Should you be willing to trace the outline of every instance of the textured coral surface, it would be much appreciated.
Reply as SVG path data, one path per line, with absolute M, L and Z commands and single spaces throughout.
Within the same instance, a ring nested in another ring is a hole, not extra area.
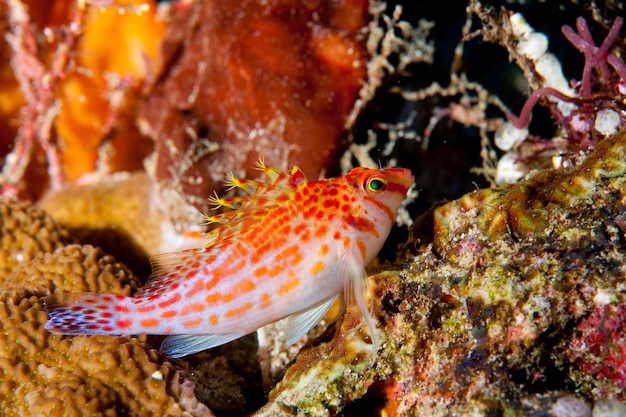
M 407 416 L 482 415 L 523 415 L 548 411 L 564 390 L 596 399 L 623 395 L 623 350 L 619 345 L 625 325 L 621 309 L 626 297 L 626 262 L 624 258 L 624 232 L 613 220 L 622 213 L 626 197 L 626 132 L 600 143 L 596 152 L 576 169 L 541 172 L 519 184 L 492 190 L 481 190 L 434 209 L 416 221 L 401 260 L 407 265 L 400 271 L 373 275 L 375 310 L 386 339 L 374 366 L 370 366 L 369 346 L 360 329 L 353 331 L 358 322 L 348 313 L 334 337 L 307 347 L 270 395 L 270 402 L 258 412 L 258 416 L 337 414 L 367 410 L 373 397 L 387 415 Z M 589 350 L 568 346 L 573 328 L 592 311 L 572 336 L 591 345 Z M 591 325 L 604 319 L 604 328 Z M 607 337 L 618 345 L 605 345 Z
M 211 416 L 209 410 L 195 398 L 193 385 L 182 372 L 146 344 L 145 338 L 125 337 L 63 337 L 51 334 L 42 327 L 48 319 L 41 300 L 46 295 L 59 291 L 77 292 L 84 291 L 104 292 L 129 295 L 139 285 L 138 281 L 129 270 L 94 247 L 77 245 L 59 246 L 58 229 L 50 233 L 52 221 L 40 211 L 28 206 L 3 200 L 0 204 L 4 216 L 0 225 L 0 237 L 11 246 L 2 248 L 2 268 L 0 275 L 0 407 L 3 415 L 17 416 L 32 415 L 67 416 L 98 415 L 116 416 L 137 415 L 170 415 Z M 38 237 L 38 246 L 33 249 L 32 236 L 14 227 L 17 223 Z M 14 248 L 25 248 L 20 262 L 16 265 Z
M 51 218 L 42 211 L 27 203 L 21 202 L 6 198 L 0 197 L 0 227 L 2 231 L 0 235 L 0 283 L 2 283 L 8 274 L 20 264 L 25 263 L 44 253 L 51 252 L 68 242 L 67 232 L 58 226 Z

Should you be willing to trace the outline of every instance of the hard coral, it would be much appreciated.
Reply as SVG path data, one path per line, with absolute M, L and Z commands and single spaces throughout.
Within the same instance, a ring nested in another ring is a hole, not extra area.
M 258 416 L 316 415 L 329 414 L 357 415 L 363 406 L 370 413 L 372 401 L 381 405 L 381 414 L 390 416 L 515 415 L 547 414 L 563 405 L 564 394 L 583 386 L 585 394 L 598 401 L 597 393 L 620 382 L 623 376 L 586 372 L 580 367 L 563 362 L 562 342 L 571 340 L 571 329 L 601 304 L 623 305 L 626 301 L 624 235 L 612 219 L 622 213 L 626 197 L 626 131 L 600 142 L 597 149 L 579 168 L 539 173 L 515 186 L 476 192 L 436 208 L 416 221 L 401 261 L 408 264 L 400 271 L 373 275 L 374 312 L 385 335 L 376 365 L 371 366 L 357 317 L 347 313 L 331 341 L 327 338 L 305 348 L 270 396 L 270 402 L 258 412 Z M 610 326 L 612 330 L 624 325 L 621 317 Z
M 20 265 L 28 262 L 40 254 L 51 252 L 69 242 L 68 233 L 61 228 L 44 212 L 31 205 L 11 199 L 0 197 L 0 285 L 8 274 Z
M 193 393 L 193 384 L 176 368 L 143 342 L 142 338 L 97 336 L 85 337 L 65 337 L 49 334 L 42 325 L 48 320 L 41 301 L 42 296 L 58 291 L 102 291 L 128 295 L 138 286 L 138 280 L 124 267 L 91 246 L 70 245 L 60 248 L 18 268 L 3 280 L 0 290 L 0 321 L 2 328 L 0 339 L 0 361 L 2 372 L 0 379 L 0 407 L 5 415 L 46 415 L 55 416 L 78 415 L 165 415 L 210 416 L 208 409 L 197 401 Z
M 170 252 L 191 247 L 201 247 L 207 242 L 204 235 L 194 238 L 191 234 L 187 236 L 177 232 L 171 223 L 165 206 L 161 201 L 157 191 L 155 181 L 144 172 L 130 174 L 120 173 L 103 179 L 93 184 L 69 185 L 60 190 L 46 194 L 38 203 L 45 210 L 60 224 L 67 229 L 77 241 L 96 245 L 126 264 L 137 274 L 147 276 L 151 273 L 148 258 L 159 253 Z
M 286 168 L 287 162 L 296 161 L 310 178 L 316 178 L 336 161 L 343 129 L 366 75 L 366 55 L 361 32 L 367 24 L 367 1 L 358 0 L 303 3 L 284 0 L 232 2 L 201 0 L 189 4 L 173 17 L 167 28 L 161 56 L 161 71 L 148 94 L 141 112 L 144 130 L 156 141 L 155 175 L 160 182 L 182 194 L 199 209 L 206 210 L 206 198 L 230 170 L 251 176 L 254 163 L 261 155 L 274 165 Z
M 59 227 L 42 211 L 31 205 L 0 198 L 0 307 L 0 411 L 7 416 L 42 415 L 58 416 L 99 415 L 168 415 L 211 416 L 209 410 L 195 398 L 193 385 L 182 372 L 146 344 L 145 338 L 113 337 L 64 337 L 50 334 L 43 328 L 48 318 L 41 301 L 44 296 L 61 291 L 71 292 L 90 291 L 130 295 L 139 285 L 139 281 L 132 273 L 112 257 L 91 246 L 63 245 L 67 238 L 67 233 Z

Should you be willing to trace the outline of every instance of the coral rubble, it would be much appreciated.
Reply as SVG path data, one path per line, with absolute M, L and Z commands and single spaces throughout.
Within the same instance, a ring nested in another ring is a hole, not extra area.
M 270 402 L 258 412 L 257 416 L 347 414 L 366 398 L 377 398 L 385 416 L 497 415 L 523 415 L 551 409 L 567 391 L 595 400 L 623 395 L 623 354 L 619 344 L 626 323 L 621 310 L 626 300 L 624 234 L 613 219 L 622 214 L 626 198 L 626 131 L 600 142 L 596 151 L 580 167 L 559 171 L 543 171 L 518 184 L 492 190 L 481 190 L 435 208 L 415 222 L 400 261 L 406 265 L 402 270 L 372 276 L 374 309 L 386 338 L 374 367 L 368 363 L 367 349 L 358 320 L 348 313 L 332 339 L 324 339 L 304 349 L 270 396 Z M 570 339 L 594 344 L 588 352 L 569 345 Z M 607 337 L 618 344 L 606 350 Z M 605 320 L 603 329 L 593 324 Z M 598 365 L 598 355 L 608 362 Z

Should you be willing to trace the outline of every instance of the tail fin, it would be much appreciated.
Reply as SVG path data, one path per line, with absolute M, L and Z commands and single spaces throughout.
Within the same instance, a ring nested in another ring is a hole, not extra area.
M 44 328 L 54 333 L 74 335 L 97 334 L 105 334 L 118 335 L 126 333 L 121 315 L 126 310 L 121 303 L 130 297 L 108 294 L 84 293 L 65 293 L 57 295 L 51 295 L 44 298 L 44 306 L 50 318 Z

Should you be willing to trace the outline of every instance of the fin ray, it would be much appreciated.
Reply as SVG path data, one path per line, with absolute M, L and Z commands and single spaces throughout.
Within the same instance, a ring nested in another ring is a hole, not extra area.
M 337 299 L 338 295 L 335 295 L 325 300 L 309 309 L 299 313 L 289 316 L 285 330 L 285 337 L 288 345 L 293 345 L 299 340 L 314 326 L 321 320 L 324 315 Z
M 167 337 L 161 344 L 160 351 L 174 358 L 178 358 L 219 346 L 244 336 L 246 334 L 234 333 L 228 333 L 230 334 L 210 335 L 172 335 Z

